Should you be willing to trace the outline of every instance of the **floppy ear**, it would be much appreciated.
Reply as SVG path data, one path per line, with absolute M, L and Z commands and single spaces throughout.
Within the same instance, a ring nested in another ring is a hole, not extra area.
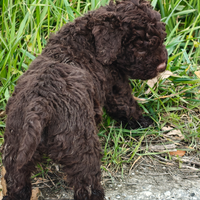
M 112 62 L 116 60 L 117 56 L 121 51 L 121 41 L 123 36 L 123 32 L 124 31 L 120 30 L 120 27 L 115 25 L 115 20 L 113 19 L 109 19 L 100 24 L 102 25 L 97 25 L 93 27 L 92 33 L 94 36 L 95 40 L 95 44 L 97 60 L 101 62 L 104 65 L 108 65 L 112 63 Z

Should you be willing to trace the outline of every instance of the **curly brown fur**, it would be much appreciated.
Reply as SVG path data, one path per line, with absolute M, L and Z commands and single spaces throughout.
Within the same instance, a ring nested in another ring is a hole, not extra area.
M 165 25 L 160 22 L 160 14 L 152 9 L 149 3 L 143 0 L 125 0 L 114 3 L 110 2 L 108 6 L 102 7 L 85 15 L 62 27 L 59 32 L 51 36 L 47 45 L 40 56 L 33 61 L 29 68 L 19 80 L 12 96 L 9 100 L 6 109 L 8 115 L 6 124 L 3 162 L 6 169 L 7 195 L 4 199 L 11 200 L 29 200 L 31 195 L 30 175 L 35 169 L 35 164 L 42 161 L 42 154 L 47 154 L 53 161 L 62 164 L 70 184 L 74 187 L 74 199 L 79 200 L 103 200 L 104 192 L 100 182 L 101 177 L 100 162 L 102 157 L 100 144 L 97 134 L 97 125 L 101 122 L 103 106 L 111 116 L 131 128 L 137 127 L 136 120 L 144 126 L 148 126 L 149 122 L 144 118 L 138 105 L 131 94 L 132 90 L 129 84 L 129 78 L 136 79 L 147 79 L 155 77 L 158 73 L 166 70 L 167 52 L 163 44 L 165 36 Z

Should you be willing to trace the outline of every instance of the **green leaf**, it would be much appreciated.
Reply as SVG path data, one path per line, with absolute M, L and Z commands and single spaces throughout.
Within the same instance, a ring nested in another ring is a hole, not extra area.
M 190 9 L 192 10 L 186 10 L 179 12 L 173 14 L 173 16 L 182 15 L 184 15 L 192 13 L 198 10 L 194 9 Z
M 7 87 L 4 94 L 6 101 L 7 99 L 7 102 L 10 97 L 9 91 Z
M 64 2 L 69 18 L 70 21 L 73 21 L 75 17 L 74 16 L 73 12 L 69 4 L 68 0 L 64 0 Z
M 27 56 L 32 60 L 36 59 L 35 58 L 35 56 L 31 54 L 27 51 L 23 49 L 20 49 L 21 52 L 26 54 L 26 56 Z
M 156 5 L 158 0 L 153 0 L 151 3 L 151 4 L 153 7 L 154 9 Z

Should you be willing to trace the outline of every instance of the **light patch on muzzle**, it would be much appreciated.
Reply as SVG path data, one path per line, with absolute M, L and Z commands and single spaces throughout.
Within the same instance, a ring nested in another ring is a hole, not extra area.
M 157 70 L 158 72 L 162 72 L 165 71 L 166 67 L 166 63 L 160 63 L 162 64 L 158 65 Z

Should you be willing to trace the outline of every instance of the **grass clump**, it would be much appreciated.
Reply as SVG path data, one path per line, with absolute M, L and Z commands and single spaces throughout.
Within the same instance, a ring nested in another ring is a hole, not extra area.
M 107 168 L 112 165 L 118 168 L 127 163 L 132 163 L 135 155 L 143 155 L 142 153 L 138 154 L 141 145 L 148 145 L 152 141 L 159 136 L 163 136 L 162 127 L 169 126 L 181 131 L 186 143 L 197 151 L 199 151 L 195 141 L 200 137 L 200 124 L 199 120 L 200 116 L 200 50 L 200 2 L 192 0 L 152 0 L 151 2 L 154 8 L 160 11 L 162 17 L 162 21 L 166 23 L 167 38 L 165 43 L 168 51 L 169 57 L 167 69 L 171 74 L 160 78 L 155 85 L 151 85 L 148 81 L 134 80 L 131 81 L 134 95 L 139 99 L 140 104 L 143 109 L 145 114 L 151 116 L 157 126 L 145 129 L 131 130 L 123 129 L 105 114 L 104 121 L 99 132 L 100 140 L 102 141 L 104 154 L 103 163 L 104 167 Z M 78 0 L 61 0 L 57 1 L 49 0 L 37 0 L 33 1 L 29 0 L 2 0 L 0 3 L 0 14 L 1 12 L 0 29 L 0 113 L 4 111 L 8 99 L 13 91 L 19 77 L 27 70 L 29 65 L 42 50 L 46 44 L 50 34 L 59 30 L 64 24 L 69 22 L 89 11 L 97 8 L 109 2 L 106 0 L 86 0 L 82 1 Z M 5 116 L 0 114 L 0 144 L 2 146 L 5 124 Z

